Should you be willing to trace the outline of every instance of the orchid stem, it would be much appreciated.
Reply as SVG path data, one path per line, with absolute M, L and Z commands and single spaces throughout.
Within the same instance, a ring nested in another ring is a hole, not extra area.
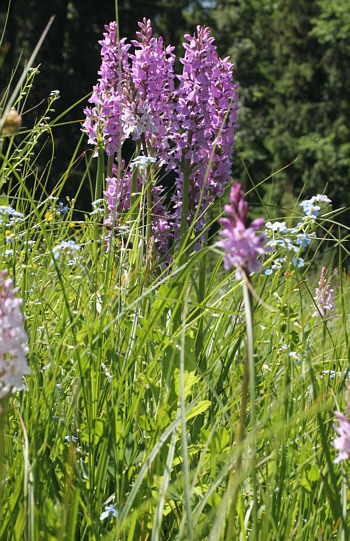
M 243 274 L 243 293 L 246 321 L 247 342 L 246 347 L 246 355 L 242 387 L 242 400 L 240 418 L 237 440 L 238 447 L 243 442 L 244 437 L 247 402 L 248 380 L 250 383 L 250 415 L 251 431 L 253 439 L 251 446 L 252 479 L 253 491 L 252 530 L 252 539 L 256 541 L 258 532 L 257 525 L 257 490 L 256 467 L 256 444 L 255 427 L 256 423 L 255 402 L 255 372 L 254 351 L 253 328 L 253 303 L 252 294 L 250 290 L 250 283 L 248 275 Z M 226 536 L 226 541 L 231 541 L 236 513 L 236 507 L 238 496 L 239 484 L 242 467 L 242 456 L 243 448 L 238 451 L 235 474 L 237 481 L 234 490 L 230 508 L 228 526 Z M 233 472 L 231 470 L 231 477 Z
M 6 416 L 4 404 L 0 401 L 0 515 L 1 517 L 2 509 L 3 484 L 4 458 L 5 460 L 5 414 Z
M 135 226 L 135 222 L 137 221 L 138 212 L 136 203 L 138 195 L 137 192 L 137 185 L 138 167 L 135 165 L 133 169 L 131 181 L 130 200 L 131 218 L 132 226 L 136 227 Z M 135 157 L 136 159 L 140 154 L 140 141 L 138 140 L 136 144 Z
M 205 356 L 203 350 L 203 315 L 204 311 L 202 305 L 204 301 L 206 294 L 206 254 L 204 253 L 199 271 L 198 296 L 198 302 L 199 306 L 198 313 L 199 318 L 196 339 L 196 356 L 199 361 L 201 355 L 200 364 L 201 372 L 205 373 L 206 369 L 206 361 Z
M 96 177 L 95 196 L 95 201 L 101 198 L 103 182 L 104 175 L 105 159 L 105 152 L 103 142 L 101 138 L 99 136 L 98 141 L 98 156 L 97 173 Z
M 183 174 L 183 180 L 182 203 L 181 219 L 180 230 L 180 266 L 186 263 L 186 247 L 188 224 L 188 210 L 189 188 L 190 164 L 190 160 L 186 160 L 185 168 Z

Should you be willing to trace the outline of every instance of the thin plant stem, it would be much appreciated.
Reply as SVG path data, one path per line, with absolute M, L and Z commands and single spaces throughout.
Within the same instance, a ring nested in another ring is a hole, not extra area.
M 253 497 L 254 501 L 252 513 L 253 529 L 253 534 L 252 539 L 256 541 L 258 532 L 257 527 L 257 506 L 258 508 L 257 493 L 256 464 L 256 444 L 255 427 L 256 423 L 255 400 L 255 373 L 254 350 L 253 327 L 253 302 L 249 279 L 250 278 L 244 274 L 243 289 L 243 295 L 246 319 L 247 341 L 247 353 L 249 368 L 250 392 L 250 407 L 251 429 L 253 437 L 251 445 L 251 464 L 253 492 Z
M 255 373 L 254 352 L 253 329 L 253 314 L 252 295 L 249 285 L 249 278 L 244 274 L 243 287 L 243 293 L 246 321 L 247 342 L 246 347 L 246 354 L 242 386 L 242 398 L 239 427 L 237 437 L 237 446 L 241 445 L 244 439 L 248 388 L 248 383 L 250 379 L 250 407 L 251 429 L 253 436 L 251 447 L 252 478 L 254 503 L 253 506 L 253 539 L 257 541 L 257 496 L 256 469 L 256 453 L 255 448 L 256 444 L 254 435 L 256 419 L 255 412 Z M 238 497 L 239 483 L 242 467 L 242 456 L 243 448 L 239 450 L 236 466 L 235 474 L 238 480 L 235 486 L 230 507 L 228 526 L 226 536 L 226 541 L 231 541 L 232 539 L 237 502 Z M 230 481 L 232 476 L 233 470 L 231 470 Z
M 113 173 L 112 166 L 113 168 L 114 160 L 114 155 L 109 155 L 107 159 L 107 177 L 111 177 Z
M 206 294 L 206 254 L 204 253 L 201 263 L 201 266 L 199 272 L 198 295 L 198 304 L 202 305 L 204 301 Z M 198 360 L 203 348 L 203 311 L 200 305 L 199 312 L 199 316 L 197 332 L 196 341 L 196 356 Z M 205 359 L 203 354 L 201 361 L 201 369 L 204 374 L 206 368 L 206 364 Z
M 133 169 L 131 181 L 130 200 L 131 218 L 131 227 L 135 227 L 136 221 L 137 223 L 138 211 L 136 202 L 138 197 L 137 192 L 137 185 L 138 167 L 135 165 Z M 136 144 L 135 157 L 136 159 L 140 154 L 140 141 L 138 140 Z M 137 236 L 136 231 L 134 236 Z
M 103 143 L 101 138 L 99 136 L 98 141 L 98 156 L 97 173 L 96 177 L 95 196 L 95 200 L 97 200 L 101 198 L 103 182 L 105 162 L 105 153 Z
M 147 217 L 146 238 L 146 244 L 147 248 L 148 248 L 152 232 L 152 221 L 151 217 L 152 207 L 152 181 L 149 177 L 149 175 L 147 175 Z
M 95 201 L 101 198 L 103 181 L 104 173 L 104 169 L 105 155 L 103 143 L 101 136 L 98 136 L 98 158 L 96 180 L 95 191 L 94 198 L 95 196 Z M 97 242 L 99 238 L 99 227 L 96 222 L 93 229 L 94 243 L 93 247 L 95 258 L 97 257 Z
M 188 223 L 188 211 L 189 189 L 190 163 L 190 160 L 186 160 L 186 164 L 183 173 L 183 184 L 181 217 L 180 232 L 180 266 L 186 263 L 186 246 Z
M 7 102 L 6 106 L 2 112 L 2 116 L 0 119 L 0 134 L 6 119 L 7 115 L 16 99 L 20 91 L 21 87 L 24 82 L 27 75 L 28 71 L 33 65 L 35 59 L 48 32 L 55 18 L 54 14 L 50 19 L 45 28 L 28 62 L 25 67 L 21 76 L 18 81 L 16 86 L 9 99 Z
M 147 207 L 146 228 L 146 243 L 147 251 L 148 253 L 149 242 L 151 237 L 152 231 L 152 169 L 150 164 L 148 161 L 147 167 L 147 171 L 146 180 L 147 184 L 146 203 Z M 143 151 L 145 156 L 148 157 L 148 151 L 145 137 L 145 133 L 141 135 L 141 140 Z
M 193 529 L 192 518 L 191 501 L 190 478 L 188 450 L 187 443 L 186 418 L 185 409 L 185 380 L 184 376 L 185 370 L 185 333 L 186 317 L 187 305 L 186 298 L 183 314 L 181 340 L 180 365 L 180 403 L 181 425 L 181 438 L 183 457 L 184 490 L 185 494 L 187 525 L 187 532 L 189 541 L 193 540 Z
M 244 439 L 245 426 L 246 422 L 247 397 L 248 391 L 249 373 L 248 352 L 246 347 L 246 355 L 244 365 L 244 369 L 242 385 L 242 396 L 239 425 L 237 432 L 237 446 L 239 447 L 242 443 Z M 227 532 L 226 537 L 226 541 L 231 541 L 232 539 L 238 497 L 239 485 L 239 481 L 242 470 L 242 458 L 243 448 L 241 447 L 238 453 L 237 462 L 236 460 L 235 476 L 237 476 L 238 481 L 235 486 L 231 502 Z M 233 475 L 234 467 L 232 467 L 230 474 L 230 480 L 229 485 L 231 484 L 231 480 Z
M 5 459 L 5 419 L 6 411 L 3 403 L 0 401 L 0 515 L 1 517 L 2 509 L 3 486 L 4 457 Z
M 181 267 L 186 261 L 186 252 L 185 254 L 186 247 L 188 224 L 189 183 L 190 179 L 190 170 L 191 160 L 185 158 L 186 152 L 186 148 L 182 152 L 183 181 L 182 200 L 181 214 L 180 233 L 180 254 L 179 263 Z M 188 147 L 190 147 L 192 140 L 193 133 L 192 130 L 189 130 L 188 135 Z

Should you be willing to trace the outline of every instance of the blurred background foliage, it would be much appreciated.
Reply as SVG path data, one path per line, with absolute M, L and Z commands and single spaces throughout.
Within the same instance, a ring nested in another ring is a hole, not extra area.
M 235 65 L 235 80 L 240 83 L 239 95 L 242 108 L 239 112 L 240 128 L 237 132 L 238 148 L 255 186 L 273 174 L 261 189 L 267 203 L 290 207 L 303 192 L 303 199 L 325 191 L 337 207 L 350 205 L 350 191 L 348 187 L 350 166 L 350 15 L 348 0 L 140 0 L 118 0 L 121 36 L 134 37 L 138 21 L 145 17 L 152 19 L 154 35 L 162 35 L 166 44 L 174 44 L 181 55 L 183 33 L 193 33 L 197 24 L 211 26 L 220 56 L 230 56 Z M 62 119 L 63 124 L 53 129 L 55 160 L 50 182 L 54 185 L 67 168 L 80 135 L 80 124 L 89 94 L 96 83 L 100 60 L 100 47 L 97 41 L 103 37 L 104 25 L 115 19 L 115 1 L 78 0 L 74 1 L 62 0 L 12 0 L 1 51 L 0 94 L 4 94 L 18 61 L 19 67 L 13 78 L 13 86 L 23 64 L 30 54 L 51 15 L 57 15 L 37 59 L 41 72 L 31 92 L 23 122 L 24 127 L 30 127 L 34 118 L 40 114 L 51 91 L 60 89 L 61 99 L 56 105 L 56 116 L 78 102 Z M 76 166 L 64 192 L 73 197 L 85 169 L 85 163 Z M 232 175 L 248 189 L 251 183 L 237 151 Z M 40 174 L 50 157 L 50 140 L 36 163 Z M 88 183 L 77 206 L 90 209 L 90 191 Z M 8 2 L 2 1 L 0 11 L 0 24 L 5 24 Z M 84 138 L 79 151 L 91 153 Z M 273 173 L 293 162 L 295 162 L 277 175 Z

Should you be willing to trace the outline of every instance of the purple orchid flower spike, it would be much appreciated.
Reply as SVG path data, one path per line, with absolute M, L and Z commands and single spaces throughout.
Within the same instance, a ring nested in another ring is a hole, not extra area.
M 8 278 L 8 272 L 4 270 L 0 272 L 0 400 L 10 397 L 14 392 L 24 389 L 23 376 L 30 373 L 30 369 L 27 362 L 26 357 L 29 350 L 26 344 L 28 337 L 23 327 L 23 316 L 20 308 L 22 304 L 22 299 L 16 297 L 18 290 L 17 288 L 12 288 L 12 280 Z
M 225 250 L 224 259 L 224 265 L 227 270 L 236 266 L 236 278 L 241 280 L 243 271 L 248 274 L 258 272 L 261 266 L 261 262 L 258 258 L 270 250 L 270 248 L 264 246 L 267 240 L 265 233 L 257 234 L 264 222 L 263 218 L 255 219 L 249 228 L 246 227 L 246 220 L 248 208 L 248 204 L 245 200 L 245 195 L 239 183 L 235 182 L 232 187 L 230 195 L 230 205 L 225 205 L 225 210 L 230 218 L 222 218 L 218 221 L 223 225 L 223 229 L 220 233 L 223 238 L 215 244 Z

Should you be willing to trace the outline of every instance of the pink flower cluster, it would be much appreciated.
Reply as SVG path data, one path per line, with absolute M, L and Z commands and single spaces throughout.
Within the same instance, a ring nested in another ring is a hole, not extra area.
M 339 426 L 333 425 L 335 430 L 339 436 L 331 443 L 334 448 L 340 452 L 333 462 L 338 463 L 342 460 L 350 459 L 350 421 L 348 417 L 341 412 L 335 411 L 335 415 L 336 415 Z M 350 404 L 348 401 L 347 406 L 347 410 L 350 411 Z
M 89 134 L 89 142 L 96 145 L 100 138 L 108 155 L 116 154 L 121 143 L 131 136 L 145 157 L 157 157 L 167 170 L 174 169 L 176 173 L 176 189 L 173 198 L 174 210 L 172 214 L 166 213 L 161 196 L 163 189 L 159 186 L 153 190 L 154 217 L 158 215 L 158 222 L 153 229 L 158 236 L 163 235 L 163 239 L 158 238 L 158 249 L 166 250 L 170 226 L 175 228 L 175 238 L 179 237 L 183 197 L 189 198 L 188 219 L 190 223 L 198 210 L 199 219 L 195 226 L 200 233 L 205 229 L 208 209 L 215 198 L 223 194 L 225 185 L 229 182 L 237 111 L 237 85 L 232 82 L 233 65 L 226 59 L 222 60 L 218 57 L 209 28 L 197 27 L 197 32 L 192 36 L 186 34 L 185 55 L 180 61 L 183 65 L 182 75 L 175 76 L 173 69 L 175 58 L 172 46 L 165 47 L 162 38 L 153 38 L 150 20 L 143 19 L 143 23 L 138 23 L 141 31 L 137 33 L 138 40 L 133 40 L 134 54 L 129 53 L 130 45 L 123 39 L 118 41 L 116 22 L 107 26 L 102 42 L 102 65 L 99 72 L 100 78 L 90 99 L 94 107 L 85 109 L 86 118 L 83 129 Z M 122 207 L 127 210 L 130 198 L 124 193 L 131 185 L 129 171 L 123 172 L 123 181 L 117 180 L 115 173 L 108 180 L 108 206 L 112 216 L 116 209 L 120 211 L 120 203 L 123 198 Z M 183 177 L 185 170 L 190 179 L 188 193 L 183 194 Z M 179 88 L 175 89 L 175 77 L 180 81 Z
M 89 143 L 95 145 L 98 143 L 98 136 L 101 136 L 105 147 L 106 155 L 112 155 L 118 151 L 119 143 L 125 141 L 125 133 L 120 130 L 120 121 L 123 103 L 120 94 L 120 89 L 126 81 L 126 75 L 129 70 L 128 55 L 128 51 L 131 45 L 126 43 L 126 37 L 118 42 L 117 35 L 117 27 L 116 23 L 111 23 L 106 29 L 105 39 L 100 41 L 101 47 L 102 64 L 99 72 L 100 78 L 89 101 L 95 105 L 91 108 L 87 107 L 84 111 L 86 119 L 83 125 L 83 130 L 87 132 L 89 136 Z M 119 60 L 120 58 L 121 72 L 119 69 Z
M 142 32 L 135 32 L 140 41 L 132 40 L 132 44 L 135 46 L 135 55 L 128 55 L 131 62 L 131 81 L 135 85 L 136 97 L 128 102 L 128 108 L 124 110 L 123 125 L 128 127 L 128 131 L 136 140 L 144 133 L 148 148 L 143 149 L 145 155 L 153 153 L 153 149 L 158 152 L 169 148 L 167 137 L 170 129 L 173 106 L 172 97 L 175 89 L 173 68 L 175 56 L 172 52 L 175 47 L 171 46 L 164 46 L 162 37 L 156 38 L 152 37 L 151 21 L 144 18 L 143 22 L 139 24 Z M 138 122 L 138 117 L 143 120 L 145 128 L 132 130 L 133 123 Z M 137 107 L 142 108 L 139 113 Z
M 23 300 L 15 297 L 19 289 L 12 289 L 12 280 L 8 278 L 7 270 L 0 272 L 0 399 L 10 396 L 13 392 L 23 389 L 23 378 L 24 374 L 28 374 L 30 371 L 26 358 L 29 349 L 26 345 L 27 335 L 23 328 L 23 317 L 20 308 Z
M 319 286 L 316 290 L 316 296 L 314 299 L 317 308 L 311 316 L 319 316 L 320 313 L 323 318 L 330 317 L 334 314 L 334 309 L 335 305 L 333 296 L 334 290 L 330 288 L 330 284 L 327 280 L 327 272 L 324 266 L 321 271 L 321 274 L 319 282 Z
M 232 187 L 230 195 L 230 205 L 225 205 L 225 210 L 229 218 L 222 218 L 218 221 L 223 225 L 223 229 L 220 233 L 224 238 L 215 244 L 225 250 L 224 259 L 224 265 L 227 270 L 236 266 L 236 278 L 241 280 L 243 271 L 248 274 L 258 272 L 261 266 L 261 262 L 257 259 L 271 249 L 264 246 L 267 239 L 265 233 L 257 234 L 264 222 L 263 218 L 254 220 L 249 228 L 246 227 L 246 221 L 248 209 L 248 205 L 245 199 L 245 195 L 239 183 L 235 182 Z
M 123 159 L 122 163 L 121 178 L 117 183 L 118 173 L 117 165 L 113 165 L 112 170 L 113 176 L 107 179 L 108 188 L 105 194 L 107 198 L 107 205 L 110 214 L 105 221 L 106 225 L 112 226 L 113 222 L 119 223 L 114 219 L 119 215 L 125 215 L 130 209 L 130 192 L 131 180 L 133 169 L 125 170 L 125 163 Z M 151 190 L 154 203 L 151 210 L 152 226 L 152 234 L 155 240 L 155 245 L 159 254 L 165 254 L 167 251 L 168 237 L 170 233 L 169 216 L 163 201 L 161 193 L 162 189 L 160 186 L 153 186 Z M 141 194 L 142 188 L 142 183 L 143 177 L 138 170 L 137 181 L 137 192 Z M 145 224 L 146 219 L 145 212 L 146 205 L 141 200 L 142 208 L 142 220 Z
M 177 99 L 173 117 L 173 128 L 172 135 L 175 145 L 173 157 L 167 168 L 175 168 L 177 174 L 174 217 L 175 227 L 175 238 L 178 238 L 181 219 L 181 211 L 183 196 L 183 172 L 186 160 L 190 160 L 189 168 L 190 174 L 188 221 L 190 225 L 200 203 L 199 219 L 196 224 L 196 229 L 200 231 L 204 229 L 206 224 L 205 212 L 213 200 L 224 193 L 224 188 L 230 180 L 230 170 L 232 162 L 232 156 L 238 108 L 235 103 L 238 99 L 236 91 L 238 85 L 232 82 L 233 65 L 228 59 L 220 60 L 213 44 L 214 38 L 210 36 L 210 29 L 197 26 L 197 34 L 184 36 L 189 43 L 183 43 L 186 55 L 179 61 L 184 65 L 182 75 L 178 76 L 180 83 L 177 93 Z
M 104 35 L 105 39 L 99 42 L 101 46 L 102 64 L 99 72 L 100 78 L 89 101 L 95 105 L 92 109 L 88 107 L 84 110 L 86 117 L 83 128 L 89 135 L 89 143 L 97 145 L 99 130 L 107 155 L 112 155 L 118 152 L 121 133 L 121 144 L 130 136 L 135 140 L 144 135 L 146 141 L 157 150 L 167 146 L 166 134 L 169 128 L 172 105 L 171 96 L 174 89 L 174 78 L 173 67 L 175 56 L 172 52 L 174 47 L 164 47 L 162 38 L 152 38 L 152 29 L 149 21 L 144 20 L 139 25 L 142 31 L 136 33 L 141 41 L 133 40 L 132 43 L 135 47 L 135 55 L 129 54 L 130 44 L 126 44 L 126 38 L 117 41 L 117 26 L 114 21 L 105 27 L 107 31 Z M 143 149 L 146 154 L 148 149 Z

